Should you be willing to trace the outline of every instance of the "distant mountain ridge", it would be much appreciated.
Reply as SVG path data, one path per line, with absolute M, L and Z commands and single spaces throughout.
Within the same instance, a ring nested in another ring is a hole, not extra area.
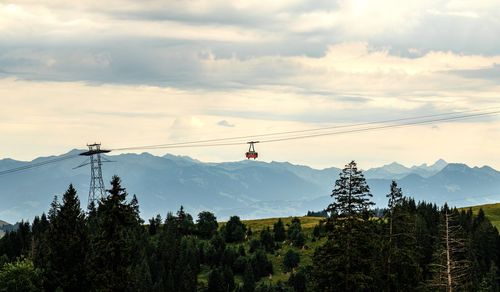
M 114 162 L 105 164 L 103 170 L 104 179 L 107 184 L 113 174 L 120 175 L 129 194 L 136 194 L 139 200 L 142 217 L 146 219 L 158 213 L 165 216 L 168 211 L 176 211 L 181 204 L 190 212 L 194 214 L 202 210 L 213 211 L 221 220 L 235 214 L 245 219 L 302 215 L 309 210 L 321 210 L 331 202 L 330 193 L 341 169 L 335 167 L 318 170 L 311 167 L 282 162 L 243 161 L 219 163 L 205 163 L 189 157 L 171 155 L 155 156 L 148 153 L 140 154 L 124 154 L 106 157 Z M 500 193 L 500 173 L 490 167 L 469 167 L 463 164 L 448 163 L 439 159 L 435 164 L 409 167 L 396 163 L 370 169 L 364 172 L 373 194 L 373 200 L 381 207 L 386 205 L 386 194 L 392 179 L 396 179 L 405 193 L 418 199 L 439 203 L 446 201 L 458 206 L 472 205 L 476 203 L 487 203 L 500 197 L 491 196 Z M 86 206 L 88 193 L 89 173 L 88 167 L 72 169 L 84 160 L 82 159 L 72 159 L 15 174 L 0 177 L 0 218 L 13 222 L 33 217 L 47 211 L 54 195 L 61 195 L 71 182 L 75 186 L 82 202 L 82 207 Z M 2 159 L 0 163 L 0 171 L 10 168 L 29 164 L 11 159 Z M 41 162 L 57 157 L 40 157 L 34 162 Z M 73 150 L 68 154 L 77 154 L 79 150 Z M 475 197 L 490 195 L 487 199 Z
M 8 231 L 12 230 L 14 227 L 14 226 L 4 221 L 0 220 L 0 238 Z
M 379 167 L 370 169 L 365 172 L 365 176 L 368 178 L 377 179 L 399 179 L 403 178 L 408 175 L 413 174 L 417 174 L 423 177 L 429 177 L 437 173 L 446 167 L 448 163 L 442 159 L 440 159 L 433 164 L 429 166 L 427 164 L 423 164 L 418 166 L 413 166 L 409 168 L 403 165 L 396 162 Z

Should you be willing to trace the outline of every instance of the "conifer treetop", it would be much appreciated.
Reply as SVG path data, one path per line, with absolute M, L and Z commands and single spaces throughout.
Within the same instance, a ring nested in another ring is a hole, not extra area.
M 340 178 L 336 180 L 334 188 L 331 195 L 335 200 L 333 203 L 328 206 L 327 211 L 339 217 L 345 217 L 349 218 L 358 217 L 369 212 L 369 208 L 375 204 L 370 199 L 372 196 L 363 174 L 361 170 L 358 170 L 355 160 L 348 163 L 340 174 Z

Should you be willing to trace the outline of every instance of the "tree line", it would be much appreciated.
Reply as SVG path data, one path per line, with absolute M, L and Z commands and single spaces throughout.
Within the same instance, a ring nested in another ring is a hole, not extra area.
M 0 291 L 249 291 L 498 291 L 500 236 L 481 209 L 476 215 L 470 210 L 463 210 L 416 201 L 405 196 L 395 182 L 389 187 L 387 208 L 375 215 L 369 187 L 355 162 L 351 162 L 341 172 L 332 192 L 332 203 L 320 214 L 326 217 L 309 232 L 303 229 L 299 218 L 295 218 L 287 225 L 280 219 L 271 226 L 255 232 L 234 215 L 226 223 L 219 223 L 213 213 L 205 211 L 198 214 L 196 220 L 181 207 L 175 214 L 169 212 L 164 219 L 159 215 L 150 219 L 146 225 L 139 215 L 139 204 L 135 196 L 129 197 L 119 177 L 113 177 L 107 197 L 95 204 L 91 204 L 86 212 L 82 209 L 75 189 L 70 185 L 60 201 L 55 197 L 48 212 L 37 217 L 31 222 L 21 222 L 18 229 L 7 233 L 0 241 Z M 310 246 L 314 246 L 312 261 L 301 261 Z M 287 273 L 279 280 L 273 280 L 277 270 Z M 272 260 L 279 253 L 279 263 Z

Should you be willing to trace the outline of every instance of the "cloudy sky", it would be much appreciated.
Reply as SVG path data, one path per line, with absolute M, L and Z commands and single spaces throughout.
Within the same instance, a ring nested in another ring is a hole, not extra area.
M 38 156 L 60 154 L 96 141 L 109 148 L 176 142 L 304 129 L 500 106 L 500 1 L 441 0 L 367 0 L 337 1 L 275 0 L 271 1 L 217 0 L 141 1 L 130 0 L 88 1 L 38 0 L 0 1 L 0 157 L 28 160 Z M 474 120 L 258 145 L 262 160 L 288 161 L 318 167 L 341 166 L 354 158 L 365 168 L 395 161 L 410 165 L 433 162 L 439 158 L 476 165 L 488 164 L 500 169 L 500 119 L 492 117 Z M 231 161 L 243 159 L 245 145 L 208 148 L 167 150 L 171 153 L 191 156 L 204 161 Z M 157 150 L 154 154 L 164 154 L 166 150 Z

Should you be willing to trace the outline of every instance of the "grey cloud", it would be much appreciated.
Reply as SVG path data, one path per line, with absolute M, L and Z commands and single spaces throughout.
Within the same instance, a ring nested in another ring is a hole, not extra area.
M 89 110 L 84 112 L 91 115 L 106 116 L 112 116 L 128 118 L 135 118 L 139 117 L 146 118 L 162 118 L 167 116 L 169 115 L 163 112 L 144 112 L 122 111 L 111 111 L 93 110 L 91 111 Z
M 222 120 L 218 122 L 217 125 L 225 127 L 234 127 L 235 125 L 230 123 L 226 120 Z
M 373 48 L 389 48 L 391 54 L 411 58 L 421 56 L 408 51 L 415 48 L 422 54 L 434 50 L 491 55 L 500 53 L 500 44 L 493 36 L 500 35 L 500 24 L 494 11 L 488 12 L 479 18 L 470 18 L 454 15 L 423 13 L 414 27 L 404 34 L 386 33 L 365 36 L 353 34 L 348 28 L 337 27 L 303 33 L 290 31 L 288 22 L 279 18 L 276 12 L 263 13 L 259 11 L 237 10 L 226 5 L 204 13 L 176 10 L 166 4 L 161 8 L 154 2 L 141 4 L 141 9 L 124 11 L 114 10 L 93 11 L 111 19 L 137 19 L 147 21 L 177 21 L 191 25 L 228 26 L 242 30 L 258 28 L 266 32 L 276 33 L 279 37 L 259 43 L 242 43 L 226 41 L 179 39 L 128 35 L 126 31 L 116 31 L 112 38 L 103 39 L 102 35 L 78 37 L 63 39 L 45 39 L 45 36 L 33 35 L 28 38 L 22 35 L 16 36 L 0 48 L 0 77 L 14 76 L 22 79 L 60 81 L 81 81 L 98 84 L 106 83 L 139 84 L 206 89 L 224 88 L 229 89 L 267 85 L 304 86 L 285 79 L 295 75 L 306 74 L 292 64 L 275 59 L 265 63 L 255 64 L 245 72 L 235 67 L 233 71 L 222 73 L 202 68 L 200 53 L 209 51 L 219 58 L 236 58 L 243 60 L 259 57 L 280 56 L 300 56 L 319 57 L 324 54 L 328 46 L 343 42 L 358 41 L 369 42 Z M 280 12 L 287 14 L 292 21 L 302 14 L 314 11 L 335 11 L 339 10 L 338 1 L 303 1 Z M 477 72 L 476 77 L 490 78 L 487 72 Z M 354 102 L 356 98 L 346 97 L 345 101 Z
M 369 101 L 370 101 L 370 98 L 365 97 L 361 96 L 347 96 L 337 95 L 333 98 L 337 101 L 340 102 L 355 104 L 360 104 L 360 105 Z M 319 92 L 320 94 L 323 93 L 324 95 L 331 96 L 331 92 L 329 95 L 327 92 Z
M 342 109 L 332 109 L 316 110 L 312 112 L 306 109 L 302 112 L 290 114 L 284 113 L 263 112 L 248 110 L 244 111 L 224 110 L 211 110 L 207 112 L 209 114 L 232 117 L 240 117 L 259 120 L 269 120 L 271 121 L 278 120 L 299 121 L 307 123 L 320 123 L 325 124 L 348 123 L 370 123 L 378 121 L 382 121 L 404 119 L 415 117 L 423 117 L 441 114 L 444 112 L 451 112 L 457 110 L 451 103 L 448 109 L 438 108 L 430 103 L 422 103 L 421 106 L 411 109 L 379 108 L 368 107 L 361 105 L 348 110 Z M 473 121 L 482 122 L 492 117 L 475 118 Z M 464 120 L 466 122 L 471 122 L 473 120 Z
M 463 77 L 477 79 L 494 81 L 496 84 L 500 84 L 500 64 L 494 64 L 494 66 L 490 68 L 474 70 L 463 70 L 455 71 L 454 73 L 458 75 Z
M 152 21 L 159 21 L 172 20 L 195 24 L 210 24 L 259 27 L 268 29 L 285 28 L 280 26 L 285 24 L 277 21 L 277 15 L 280 13 L 290 14 L 295 16 L 305 12 L 322 10 L 327 11 L 337 9 L 339 6 L 338 1 L 326 0 L 318 0 L 316 1 L 299 1 L 295 3 L 291 2 L 289 6 L 280 11 L 275 11 L 265 12 L 264 9 L 256 9 L 252 10 L 246 9 L 239 9 L 231 5 L 231 2 L 221 3 L 214 2 L 213 6 L 209 9 L 194 12 L 188 9 L 174 9 L 177 7 L 166 4 L 158 6 L 158 2 L 152 1 L 149 6 L 147 2 L 142 4 L 140 9 L 134 11 L 126 10 L 109 10 L 105 13 L 116 19 L 128 19 Z
M 400 55 L 408 54 L 408 50 L 412 48 L 417 48 L 423 53 L 431 51 L 451 51 L 456 53 L 469 54 L 496 55 L 500 54 L 500 42 L 496 41 L 494 36 L 500 35 L 500 23 L 498 20 L 499 15 L 495 15 L 492 10 L 492 13 L 478 18 L 469 18 L 451 15 L 442 15 L 424 14 L 420 20 L 418 25 L 406 34 L 393 34 L 379 35 L 369 38 L 369 41 L 376 46 L 383 46 L 390 47 L 393 54 Z
M 5 77 L 12 76 L 29 80 L 56 81 L 82 81 L 98 84 L 107 83 L 130 84 L 142 84 L 160 86 L 169 86 L 183 88 L 224 88 L 229 89 L 255 85 L 280 84 L 280 78 L 295 75 L 300 68 L 279 59 L 272 60 L 268 63 L 258 62 L 243 70 L 236 67 L 230 72 L 224 71 L 208 70 L 200 63 L 206 58 L 203 53 L 207 49 L 196 44 L 191 43 L 181 44 L 172 44 L 168 42 L 141 40 L 132 40 L 121 46 L 114 44 L 119 42 L 106 42 L 83 49 L 79 47 L 52 47 L 46 44 L 45 47 L 0 49 L 0 67 Z

